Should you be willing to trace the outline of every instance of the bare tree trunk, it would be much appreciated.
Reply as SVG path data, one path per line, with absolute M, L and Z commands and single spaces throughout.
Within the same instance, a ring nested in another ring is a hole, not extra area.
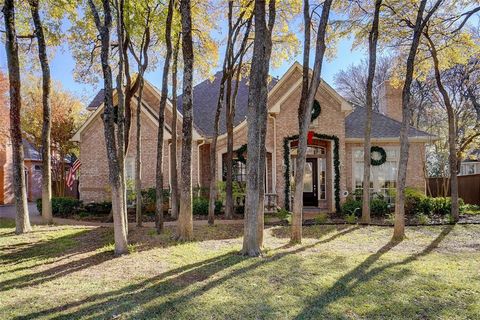
M 364 158 L 363 190 L 362 201 L 362 215 L 361 222 L 365 224 L 370 224 L 371 220 L 370 209 L 370 188 L 371 154 L 371 132 L 372 124 L 373 102 L 373 83 L 375 75 L 376 63 L 376 55 L 378 35 L 379 16 L 382 0 L 375 0 L 375 8 L 372 26 L 369 35 L 369 61 L 366 94 L 366 121 L 365 125 Z
M 51 172 L 51 116 L 50 97 L 51 83 L 49 63 L 47 54 L 47 50 L 42 23 L 39 13 L 39 4 L 38 0 L 30 0 L 31 13 L 35 28 L 35 34 L 37 39 L 39 59 L 42 71 L 42 92 L 43 114 L 42 137 L 42 217 L 45 222 L 49 223 L 53 223 L 52 208 L 52 195 Z
M 395 216 L 393 240 L 397 241 L 402 240 L 405 236 L 405 196 L 406 178 L 409 152 L 409 146 L 408 133 L 411 116 L 410 97 L 411 99 L 411 84 L 413 80 L 414 65 L 418 47 L 423 29 L 433 13 L 440 4 L 442 0 L 438 0 L 423 20 L 423 15 L 427 0 L 421 0 L 418 10 L 413 35 L 412 42 L 407 60 L 405 81 L 402 92 L 402 107 L 403 113 L 402 120 L 402 124 L 400 132 L 400 156 L 397 179 L 396 197 L 395 204 Z
M 144 81 L 144 73 L 148 65 L 148 49 L 150 41 L 150 29 L 149 25 L 150 19 L 150 11 L 147 16 L 147 21 L 145 31 L 143 35 L 140 50 L 141 51 L 138 59 L 138 68 L 139 70 L 137 80 L 139 84 L 139 88 L 137 96 L 137 102 L 136 125 L 137 129 L 136 136 L 136 151 L 135 182 L 136 206 L 136 221 L 137 227 L 142 227 L 142 209 L 143 201 L 141 191 L 141 179 L 142 163 L 141 159 L 142 153 L 141 130 L 141 117 Z
M 221 110 L 223 104 L 225 83 L 226 77 L 226 57 L 225 58 L 223 68 L 223 72 L 222 77 L 220 82 L 219 95 L 217 100 L 217 104 L 214 123 L 214 133 L 210 147 L 210 175 L 209 198 L 208 225 L 214 225 L 215 208 L 216 194 L 217 194 L 216 185 L 216 168 L 217 164 L 216 157 L 216 149 L 218 137 L 219 125 Z M 226 56 L 227 56 L 229 48 L 227 48 Z M 227 41 L 227 47 L 229 42 Z
M 124 20 L 123 16 L 124 12 L 124 0 L 115 0 L 117 24 L 117 32 L 119 40 L 118 43 L 119 48 L 118 73 L 116 78 L 117 104 L 117 139 L 118 165 L 120 180 L 120 185 L 122 197 L 120 198 L 122 202 L 125 232 L 128 236 L 128 214 L 127 207 L 125 165 L 125 97 L 123 81 L 124 73 L 124 61 L 122 51 L 123 53 L 124 25 Z
M 136 204 L 136 223 L 137 227 L 142 227 L 142 206 L 141 181 L 141 172 L 142 164 L 141 157 L 142 153 L 141 132 L 141 118 L 142 106 L 143 86 L 144 88 L 143 71 L 138 75 L 140 83 L 137 98 L 136 126 L 136 139 L 135 172 L 135 182 Z
M 265 142 L 262 133 L 267 122 L 262 122 L 267 112 L 268 80 L 268 75 L 272 42 L 272 30 L 274 25 L 276 12 L 276 0 L 271 0 L 269 3 L 268 26 L 266 19 L 266 0 L 256 0 L 254 5 L 255 25 L 255 31 L 253 55 L 250 76 L 250 85 L 249 89 L 247 121 L 248 125 L 248 149 L 247 172 L 247 185 L 245 205 L 244 234 L 242 254 L 250 256 L 258 256 L 261 254 L 259 234 L 259 206 L 263 204 L 264 199 L 260 190 L 262 179 L 258 176 L 265 173 L 260 171 L 262 167 L 261 163 L 262 159 L 261 153 L 265 151 Z
M 309 0 L 304 0 L 303 8 L 304 26 L 304 44 L 302 76 L 302 86 L 301 97 L 298 110 L 298 113 L 299 129 L 305 114 L 306 103 L 308 98 L 309 78 L 309 63 L 311 35 L 311 21 Z M 303 208 L 297 212 L 294 211 L 292 218 L 291 243 L 301 242 L 302 236 L 303 212 Z M 303 187 L 302 190 L 302 208 L 303 206 Z
M 127 232 L 125 221 L 124 190 L 122 187 L 122 182 L 121 171 L 118 156 L 114 124 L 113 89 L 113 85 L 112 72 L 109 64 L 110 38 L 110 32 L 112 21 L 111 10 L 109 0 L 102 0 L 103 8 L 103 24 L 93 0 L 87 0 L 92 12 L 96 26 L 99 32 L 101 41 L 101 59 L 104 82 L 104 88 L 105 94 L 104 103 L 105 107 L 103 117 L 106 148 L 109 168 L 109 180 L 112 190 L 112 207 L 114 226 L 115 254 L 118 255 L 128 253 Z
M 172 139 L 170 159 L 171 169 L 171 201 L 172 205 L 171 212 L 171 217 L 176 219 L 178 217 L 179 207 L 178 182 L 177 149 L 177 82 L 178 55 L 180 42 L 180 34 L 178 34 L 178 38 L 173 51 L 172 78 L 172 126 L 171 124 L 172 132 Z
M 458 178 L 458 163 L 456 143 L 456 118 L 450 98 L 442 82 L 437 51 L 434 43 L 428 33 L 428 30 L 425 30 L 424 34 L 429 44 L 430 51 L 434 65 L 435 77 L 437 86 L 442 96 L 448 115 L 448 132 L 449 154 L 450 187 L 451 201 L 451 215 L 455 223 L 459 220 L 459 201 Z
M 191 5 L 190 0 L 181 0 L 180 7 L 182 30 L 182 47 L 184 67 L 183 82 L 183 125 L 182 132 L 183 136 L 182 143 L 182 148 L 181 171 L 182 179 L 180 197 L 180 207 L 177 225 L 177 236 L 179 240 L 187 241 L 192 239 L 193 235 L 192 197 L 191 159 L 192 149 L 193 105 L 193 90 L 192 86 L 193 78 L 193 64 L 194 60 L 192 34 Z
M 168 91 L 168 78 L 172 51 L 171 34 L 174 0 L 169 0 L 168 10 L 166 22 L 165 38 L 166 46 L 166 54 L 162 77 L 162 87 L 159 110 L 159 125 L 158 130 L 157 153 L 156 182 L 156 220 L 155 218 L 157 233 L 162 233 L 164 216 L 163 218 L 163 149 L 165 113 L 165 109 L 167 101 Z
M 10 113 L 10 131 L 12 143 L 13 173 L 13 182 L 16 212 L 16 234 L 20 234 L 31 231 L 25 183 L 24 160 L 24 155 L 22 139 L 20 110 L 21 112 L 21 83 L 19 66 L 18 47 L 15 23 L 15 15 L 14 0 L 5 0 L 3 10 L 6 34 L 6 49 L 9 79 Z
M 125 71 L 126 84 L 125 99 L 125 156 L 128 152 L 129 144 L 131 128 L 131 120 L 132 116 L 131 103 L 132 99 L 140 84 L 139 77 L 137 77 L 133 83 L 131 77 L 129 63 L 129 58 L 128 51 L 130 39 L 127 31 L 123 45 L 123 52 Z
M 317 32 L 315 58 L 312 79 L 308 87 L 308 93 L 305 105 L 302 109 L 303 114 L 299 114 L 299 134 L 297 152 L 295 175 L 295 185 L 293 211 L 291 243 L 300 243 L 302 239 L 302 224 L 303 220 L 302 216 L 303 204 L 303 183 L 307 146 L 307 134 L 311 119 L 312 108 L 315 98 L 316 93 L 320 84 L 323 59 L 326 47 L 325 42 L 325 37 L 332 0 L 325 0 L 323 4 L 322 13 Z M 305 78 L 305 73 L 303 77 Z
M 234 114 L 232 109 L 232 82 L 231 63 L 229 62 L 228 72 L 226 80 L 227 84 L 225 102 L 226 129 L 227 131 L 227 143 L 226 166 L 226 182 L 225 189 L 226 193 L 225 210 L 225 215 L 227 219 L 232 219 L 233 215 L 234 206 L 233 191 L 233 118 Z

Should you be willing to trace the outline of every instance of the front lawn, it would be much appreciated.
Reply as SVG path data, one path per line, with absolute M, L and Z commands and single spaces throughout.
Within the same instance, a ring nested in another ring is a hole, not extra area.
M 302 319 L 480 319 L 480 225 L 468 225 L 425 227 L 408 227 L 408 239 L 400 243 L 389 243 L 393 229 L 387 227 L 313 226 L 304 228 L 305 239 L 302 245 L 288 246 L 288 227 L 271 227 L 266 230 L 264 256 L 260 258 L 245 258 L 237 254 L 241 247 L 242 226 L 226 225 L 195 228 L 196 241 L 179 244 L 171 240 L 172 229 L 167 229 L 167 235 L 158 236 L 149 228 L 130 230 L 131 254 L 117 258 L 112 255 L 112 229 L 59 226 L 37 226 L 30 235 L 15 236 L 12 221 L 0 219 L 0 319 L 78 319 Z

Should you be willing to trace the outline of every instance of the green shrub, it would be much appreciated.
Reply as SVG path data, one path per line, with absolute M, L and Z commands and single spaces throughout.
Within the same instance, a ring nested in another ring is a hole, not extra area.
M 371 200 L 370 205 L 370 211 L 372 216 L 383 217 L 390 212 L 389 206 L 387 202 L 385 200 L 378 198 L 376 198 Z
M 154 188 L 149 188 L 141 191 L 143 204 L 154 204 L 156 201 L 156 189 Z M 168 189 L 163 189 L 163 202 L 168 204 L 170 196 L 170 193 Z
M 104 202 L 93 202 L 88 204 L 84 206 L 84 210 L 92 215 L 106 215 L 110 214 L 112 206 L 111 202 L 106 201 Z
M 223 208 L 223 204 L 222 201 L 218 200 L 216 200 L 215 203 L 215 214 L 219 214 L 221 213 Z
M 346 223 L 353 224 L 357 223 L 358 218 L 357 217 L 354 212 L 350 214 L 346 214 L 344 218 Z
M 430 218 L 426 214 L 422 213 L 418 213 L 416 216 L 416 218 L 417 220 L 420 225 L 425 225 L 429 223 L 430 222 Z
M 342 206 L 342 212 L 345 214 L 353 214 L 357 216 L 360 216 L 362 212 L 362 202 L 361 200 L 357 200 L 353 197 L 348 197 L 346 201 Z
M 82 202 L 80 200 L 69 197 L 52 197 L 52 215 L 60 217 L 66 217 L 78 213 L 82 206 Z M 41 214 L 42 208 L 42 200 L 40 197 L 36 202 L 37 209 Z
M 292 219 L 292 213 L 285 209 L 286 208 L 280 208 L 282 209 L 278 209 L 277 212 L 276 216 L 282 221 L 287 222 L 290 226 Z
M 405 213 L 408 215 L 414 215 L 419 213 L 430 214 L 430 207 L 428 198 L 419 190 L 408 186 L 405 190 Z
M 319 224 L 323 224 L 327 222 L 328 220 L 328 215 L 325 213 L 321 213 L 319 214 L 314 218 L 316 223 Z
M 208 208 L 209 202 L 207 198 L 199 197 L 194 197 L 193 199 L 192 206 L 192 210 L 193 214 L 202 215 L 208 215 Z

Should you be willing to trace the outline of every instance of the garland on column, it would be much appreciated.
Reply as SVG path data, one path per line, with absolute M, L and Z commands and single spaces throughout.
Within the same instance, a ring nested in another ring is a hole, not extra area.
M 334 135 L 319 134 L 315 133 L 314 136 L 316 138 L 334 141 L 334 148 L 333 152 L 334 158 L 334 171 L 335 175 L 334 180 L 335 210 L 339 213 L 341 211 L 340 202 L 340 174 L 339 143 L 339 138 Z M 290 210 L 290 142 L 298 139 L 298 135 L 292 135 L 284 138 L 284 156 L 285 170 L 284 174 L 285 182 L 285 206 L 287 210 Z
M 238 161 L 242 162 L 243 164 L 247 164 L 246 163 L 245 153 L 247 152 L 247 144 L 243 144 L 245 145 L 240 146 L 235 152 L 237 156 Z

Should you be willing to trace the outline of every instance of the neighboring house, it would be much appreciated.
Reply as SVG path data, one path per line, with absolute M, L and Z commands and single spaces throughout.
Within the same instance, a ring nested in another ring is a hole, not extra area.
M 480 174 L 480 149 L 476 149 L 469 153 L 467 157 L 461 162 L 459 176 L 470 175 Z
M 363 174 L 363 152 L 365 109 L 361 107 L 355 108 L 326 83 L 322 82 L 315 97 L 321 107 L 320 115 L 312 122 L 310 129 L 313 134 L 307 153 L 307 162 L 304 183 L 304 205 L 316 207 L 326 211 L 333 211 L 346 196 L 362 186 Z M 271 81 L 268 97 L 268 117 L 266 143 L 266 175 L 265 188 L 267 194 L 276 194 L 279 207 L 288 207 L 291 198 L 290 191 L 292 185 L 298 133 L 297 111 L 301 93 L 302 69 L 300 64 L 294 63 L 282 77 Z M 86 202 L 109 200 L 108 167 L 105 146 L 103 123 L 101 117 L 103 110 L 103 94 L 101 90 L 88 107 L 93 112 L 73 138 L 80 146 L 80 158 L 82 162 L 80 185 L 80 198 Z M 384 114 L 373 113 L 372 145 L 382 147 L 386 154 L 385 164 L 372 167 L 372 189 L 376 192 L 387 194 L 387 190 L 395 187 L 399 155 L 399 136 L 401 124 L 401 89 L 395 89 L 386 83 L 380 109 Z M 217 73 L 213 81 L 207 80 L 194 87 L 194 120 L 192 162 L 192 178 L 193 186 L 208 187 L 210 178 L 210 145 L 213 132 L 215 111 L 221 73 Z M 146 80 L 142 104 L 142 188 L 153 187 L 155 183 L 156 145 L 160 92 Z M 433 138 L 425 132 L 410 128 L 410 157 L 408 162 L 407 185 L 424 191 L 426 182 L 424 173 L 425 145 Z M 247 140 L 247 112 L 248 84 L 245 78 L 239 85 L 234 124 L 234 150 L 243 150 Z M 168 188 L 170 184 L 170 167 L 169 163 L 171 135 L 172 106 L 168 102 L 165 115 L 164 154 L 164 187 Z M 220 125 L 220 134 L 217 146 L 217 180 L 223 180 L 226 149 L 225 114 L 223 110 Z M 126 174 L 128 179 L 134 179 L 135 139 L 135 111 L 126 160 Z M 246 168 L 241 159 L 248 156 L 248 151 L 243 154 L 239 151 L 234 153 L 236 158 L 234 180 L 245 181 Z M 181 156 L 182 116 L 182 97 L 179 96 L 177 131 L 178 135 L 178 160 Z M 136 99 L 133 99 L 133 108 L 136 109 Z
M 27 140 L 23 138 L 24 160 L 24 167 L 27 195 L 28 201 L 35 201 L 36 199 L 41 197 L 42 162 L 40 152 Z M 13 180 L 12 171 L 12 149 L 10 141 L 1 144 L 0 151 L 0 205 L 7 204 L 13 204 L 14 202 Z

